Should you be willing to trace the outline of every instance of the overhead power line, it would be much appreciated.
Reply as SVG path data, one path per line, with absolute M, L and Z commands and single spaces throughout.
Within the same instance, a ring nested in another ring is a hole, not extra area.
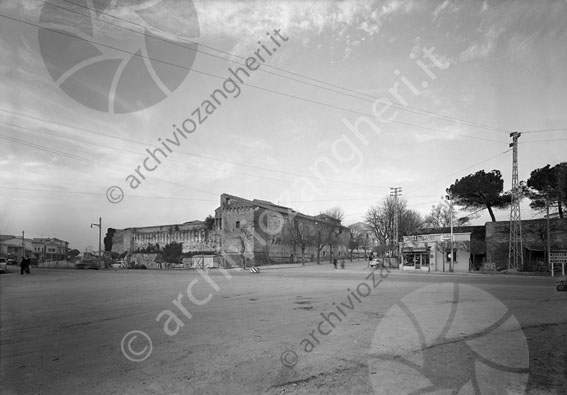
M 322 84 L 343 90 L 343 92 L 332 89 L 266 70 L 259 69 L 259 71 L 322 89 L 369 102 L 373 102 L 380 99 L 380 98 L 324 81 L 316 79 L 297 73 L 270 65 L 264 64 L 264 67 L 276 70 L 317 82 L 317 83 Z M 246 58 L 229 52 L 220 50 L 164 31 L 159 29 L 143 25 L 103 12 L 96 10 L 84 5 L 75 3 L 67 0 L 62 0 L 68 3 L 89 10 L 138 27 L 156 32 L 190 44 L 198 45 L 239 59 L 245 60 Z M 426 115 L 445 120 L 459 123 L 465 125 L 499 132 L 507 134 L 506 130 L 456 118 L 431 112 L 426 110 L 410 106 L 404 106 L 395 102 L 391 105 L 401 110 L 421 115 Z M 198 49 L 185 46 L 181 44 L 163 39 L 160 37 L 152 36 L 152 38 L 206 55 L 241 65 L 245 65 L 243 62 L 239 62 L 220 56 L 201 51 Z M 63 7 L 44 0 L 44 3 L 82 16 L 86 18 L 91 18 L 91 16 Z M 121 25 L 112 23 L 108 21 L 102 21 L 102 22 L 145 36 L 149 36 L 145 33 Z M 348 92 L 364 96 L 365 98 L 344 92 Z
M 52 153 L 66 157 L 83 162 L 100 166 L 112 169 L 121 169 L 121 168 L 111 164 L 107 164 L 103 162 L 97 161 L 77 155 L 68 153 L 63 151 L 38 144 L 19 139 L 10 136 L 0 135 L 0 139 L 2 139 L 16 143 L 47 152 Z
M 548 129 L 534 130 L 522 132 L 523 134 L 530 133 L 535 133 L 552 132 L 563 131 L 567 131 L 567 128 L 559 128 L 557 129 Z
M 107 195 L 105 193 L 101 193 L 81 191 L 57 190 L 52 189 L 34 188 L 12 187 L 0 186 L 0 189 L 9 190 L 31 191 L 38 192 L 58 193 L 69 194 L 89 195 L 96 196 L 101 196 L 105 197 Z M 193 201 L 214 202 L 218 202 L 218 199 L 204 199 L 185 197 L 160 196 L 152 195 L 138 195 L 128 194 L 128 198 L 132 197 L 135 198 L 148 198 L 157 199 L 174 200 Z
M 132 55 L 180 68 L 219 79 L 227 79 L 224 77 L 202 71 L 151 57 L 138 53 L 131 52 L 126 50 L 76 36 L 71 34 L 48 28 L 26 21 L 0 14 L 0 16 L 17 22 L 40 28 L 71 37 L 80 40 L 93 43 L 104 47 L 112 49 Z M 374 118 L 375 116 L 372 114 L 354 110 L 347 108 L 302 97 L 246 83 L 247 86 L 260 90 L 269 92 L 275 94 L 288 97 L 334 109 Z M 393 120 L 390 122 L 400 124 L 416 128 L 474 139 L 503 143 L 503 141 L 462 134 L 458 133 L 445 131 L 437 129 L 398 120 Z
M 225 164 L 233 165 L 238 167 L 249 168 L 253 170 L 258 170 L 281 174 L 296 177 L 305 177 L 305 173 L 297 173 L 276 169 L 271 169 L 264 166 L 257 166 L 249 164 L 235 162 L 206 155 L 182 151 L 175 151 L 182 156 L 197 157 Z M 111 146 L 97 142 L 89 141 L 74 137 L 54 135 L 50 134 L 50 138 L 54 137 L 86 144 L 90 146 L 94 145 L 122 152 L 127 152 L 133 154 L 138 155 L 141 153 L 115 146 Z M 349 185 L 369 189 L 378 188 L 381 186 L 363 183 L 345 182 L 341 181 L 339 185 L 332 184 L 329 188 L 336 189 L 344 189 L 344 185 Z M 46 133 L 40 130 L 32 128 L 0 121 L 0 124 L 25 130 L 40 134 L 47 135 Z M 272 177 L 256 173 L 242 173 L 256 178 L 269 179 L 279 181 L 288 181 L 280 177 Z M 102 134 L 103 135 L 121 140 L 128 141 L 142 146 L 147 147 L 147 144 L 138 141 Z M 24 116 L 27 114 L 8 111 L 0 108 L 0 111 L 8 112 Z M 57 122 L 56 124 L 72 129 L 72 126 Z M 45 121 L 37 117 L 29 116 L 29 118 L 39 121 Z M 81 130 L 97 135 L 97 132 L 78 128 Z
M 123 171 L 128 175 L 132 170 L 109 163 L 90 159 L 74 154 L 69 153 L 61 150 L 19 139 L 11 136 L 7 136 L 0 134 L 0 139 L 2 139 L 43 151 L 55 154 L 86 163 L 111 169 Z M 166 180 L 162 178 L 158 178 L 159 181 L 168 184 L 178 187 L 208 194 L 217 195 L 214 193 L 209 190 L 202 189 Z

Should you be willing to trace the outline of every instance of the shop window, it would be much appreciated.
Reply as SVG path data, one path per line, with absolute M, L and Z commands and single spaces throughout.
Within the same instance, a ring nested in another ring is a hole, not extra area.
M 457 261 L 457 250 L 455 249 L 453 249 L 453 262 L 456 263 Z M 446 261 L 450 262 L 451 260 L 451 251 L 447 251 L 446 254 Z
M 404 255 L 404 265 L 407 266 L 413 266 L 411 267 L 418 265 L 425 266 L 429 266 L 430 262 L 430 257 L 428 253 L 425 253 L 421 254 L 417 253 L 415 254 L 408 254 Z

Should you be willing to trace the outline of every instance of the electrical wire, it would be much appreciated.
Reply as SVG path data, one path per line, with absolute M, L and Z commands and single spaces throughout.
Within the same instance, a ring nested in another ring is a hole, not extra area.
M 535 133 L 551 132 L 562 131 L 567 131 L 567 128 L 560 128 L 556 129 L 549 129 L 533 130 L 521 132 L 522 134 Z
M 182 156 L 197 157 L 218 162 L 224 164 L 230 164 L 235 166 L 277 173 L 295 177 L 305 177 L 305 173 L 297 173 L 257 166 L 229 161 L 210 156 L 182 151 L 175 151 Z M 55 135 L 54 137 L 65 139 L 82 143 L 89 145 L 95 145 L 122 152 L 127 152 L 132 154 L 139 155 L 139 153 L 119 147 L 111 146 L 97 142 L 88 141 L 72 137 Z M 380 188 L 380 185 L 372 185 L 360 183 L 346 182 L 341 181 L 339 186 L 337 181 L 330 186 L 331 189 L 344 189 L 344 185 L 349 185 L 358 187 L 362 187 L 366 189 Z M 0 124 L 25 130 L 45 135 L 45 132 L 20 125 L 12 124 L 0 121 Z M 263 175 L 256 173 L 241 173 L 257 178 L 269 179 L 277 181 L 287 181 L 285 179 Z M 134 143 L 145 146 L 145 144 L 135 140 L 126 139 Z M 72 126 L 57 122 L 57 124 L 65 127 L 72 128 Z M 29 116 L 30 118 L 42 121 L 41 119 Z M 121 140 L 121 138 L 109 135 L 108 137 L 112 137 Z M 98 133 L 87 130 L 83 130 L 91 133 L 98 134 Z M 18 114 L 26 116 L 22 112 Z M 7 111 L 0 108 L 0 111 Z M 53 135 L 48 136 L 53 138 Z
M 362 100 L 373 102 L 380 99 L 374 96 L 353 90 L 334 84 L 330 83 L 277 67 L 265 64 L 265 67 L 287 73 L 330 86 L 349 92 L 365 96 L 370 100 L 310 83 L 279 74 L 260 69 L 260 71 L 305 84 Z M 154 31 L 159 33 L 194 45 L 198 45 L 239 59 L 245 60 L 246 58 L 241 56 L 193 41 L 187 39 L 156 28 L 142 25 L 89 7 L 84 5 L 75 3 L 67 0 L 63 0 L 65 2 L 123 22 L 148 30 Z M 392 103 L 393 106 L 403 111 L 412 112 L 417 114 L 426 115 L 467 125 L 508 134 L 506 130 L 456 118 L 434 113 L 426 110 L 410 106 L 406 106 L 396 103 Z M 236 64 L 244 65 L 244 63 L 239 63 L 229 59 L 198 50 L 194 48 L 190 48 L 177 43 L 165 40 L 159 37 L 151 36 L 156 39 L 188 49 L 213 57 L 223 59 Z M 129 31 L 146 36 L 147 34 L 118 24 L 114 24 L 107 21 L 101 21 Z M 43 0 L 44 3 L 86 17 L 90 16 L 51 3 Z

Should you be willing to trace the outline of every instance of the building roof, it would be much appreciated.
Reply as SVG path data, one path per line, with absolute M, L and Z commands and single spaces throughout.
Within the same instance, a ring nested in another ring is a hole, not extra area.
M 307 215 L 297 211 L 291 208 L 275 204 L 269 201 L 257 199 L 251 200 L 229 194 L 223 193 L 221 196 L 221 203 L 224 198 L 234 199 L 242 204 L 241 206 L 249 206 L 254 207 L 254 206 L 263 208 L 283 214 L 315 221 L 331 222 L 338 223 L 340 227 L 347 228 L 342 225 L 341 226 L 339 221 L 325 214 L 320 214 L 316 216 Z
M 162 228 L 188 226 L 202 226 L 204 225 L 204 221 L 200 220 L 191 220 L 193 221 L 188 221 L 183 223 L 173 224 L 152 225 L 142 226 L 130 227 L 122 229 L 111 228 L 116 231 L 135 230 L 135 231 L 153 228 Z
M 484 240 L 486 233 L 485 226 L 461 226 L 459 227 L 453 227 L 453 233 L 471 233 L 471 237 L 473 237 Z M 451 227 L 443 227 L 441 228 L 425 228 L 419 229 L 415 234 L 417 235 L 436 234 L 440 234 L 451 233 Z
M 33 237 L 32 242 L 40 243 L 59 242 L 67 243 L 69 242 L 56 238 L 34 238 Z

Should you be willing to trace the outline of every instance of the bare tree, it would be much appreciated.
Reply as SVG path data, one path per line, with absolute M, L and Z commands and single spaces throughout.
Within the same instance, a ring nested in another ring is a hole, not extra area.
M 336 206 L 327 210 L 322 213 L 337 220 L 338 220 L 340 224 L 343 220 L 345 215 L 344 210 L 340 207 Z
M 254 238 L 254 229 L 252 224 L 243 223 L 240 227 L 240 253 L 242 261 L 242 267 L 246 270 L 246 252 L 250 250 L 250 245 Z
M 453 221 L 453 225 L 458 226 L 464 226 L 470 222 L 471 218 L 475 213 L 473 213 L 463 217 L 457 218 L 457 211 L 453 208 L 451 211 L 450 205 L 441 202 L 436 205 L 432 207 L 430 214 L 426 217 L 424 221 L 423 226 L 429 228 L 442 228 L 449 227 L 451 223 L 451 216 Z
M 304 222 L 301 222 L 295 218 L 294 219 L 288 220 L 284 228 L 284 236 L 287 240 L 288 243 L 294 245 L 294 253 L 297 246 L 300 248 L 301 256 L 301 260 L 302 264 L 305 264 L 305 253 L 306 249 L 310 242 L 309 237 L 307 226 Z
M 332 245 L 335 241 L 334 229 L 336 228 L 336 225 L 321 221 L 317 221 L 315 224 L 311 224 L 308 228 L 307 235 L 308 244 L 315 247 L 317 253 L 316 257 L 317 261 L 317 264 L 320 264 L 320 260 L 321 252 L 326 245 Z
M 370 246 L 371 242 L 369 231 L 370 229 L 362 224 L 358 223 L 353 225 L 349 226 L 350 234 L 351 236 L 349 246 L 350 253 L 352 258 L 353 251 L 356 249 L 358 254 L 358 249 L 363 249 L 365 257 Z
M 436 205 L 432 206 L 431 213 L 425 218 L 424 222 L 424 226 L 430 228 L 441 228 L 445 227 L 450 226 L 452 216 L 454 220 L 456 220 L 455 209 L 451 210 L 450 206 L 441 202 Z
M 369 208 L 366 214 L 365 218 L 371 229 L 378 240 L 380 244 L 384 245 L 388 244 L 392 237 L 394 224 L 393 217 L 393 211 L 390 219 L 389 210 L 383 208 L 377 205 Z
M 421 214 L 414 210 L 406 209 L 400 213 L 399 232 L 399 236 L 404 236 L 416 233 L 423 225 L 423 219 L 421 216 Z
M 366 221 L 369 225 L 377 238 L 382 245 L 394 245 L 397 240 L 395 240 L 394 229 L 395 216 L 397 211 L 399 222 L 398 237 L 416 232 L 422 226 L 423 222 L 420 214 L 413 210 L 407 209 L 407 202 L 403 199 L 396 199 L 392 196 L 388 196 L 379 204 L 369 208 L 366 214 Z

